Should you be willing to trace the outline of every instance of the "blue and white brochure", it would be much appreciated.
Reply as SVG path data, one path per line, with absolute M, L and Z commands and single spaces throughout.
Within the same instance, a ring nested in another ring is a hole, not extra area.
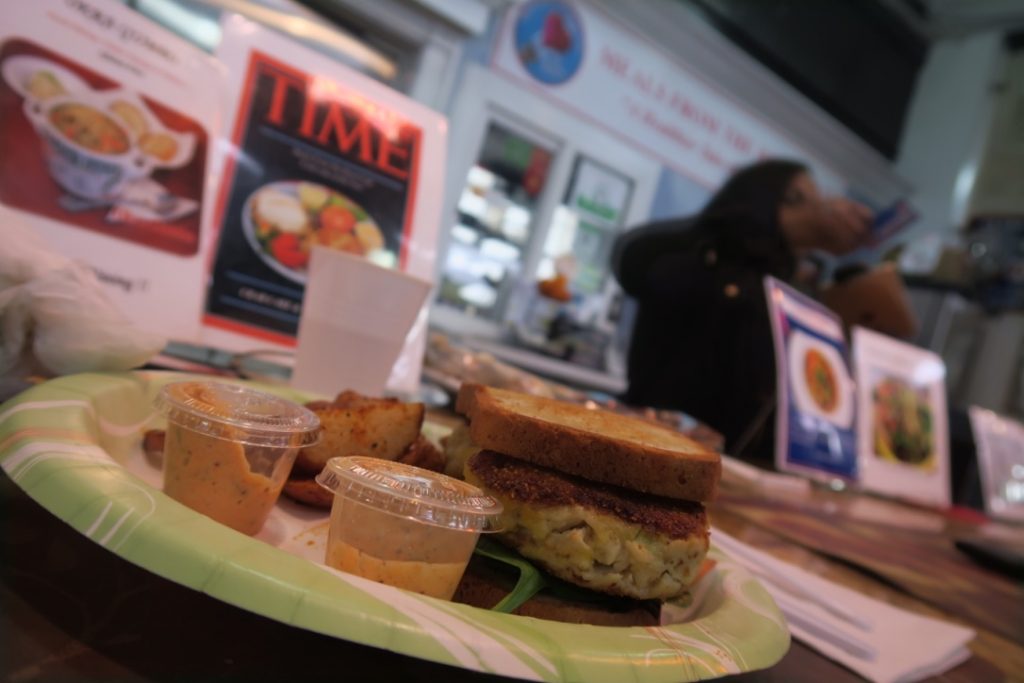
M 776 360 L 777 394 L 775 462 L 778 469 L 802 474 L 815 479 L 854 481 L 857 477 L 857 459 L 855 422 L 856 404 L 847 348 L 840 319 L 826 307 L 772 277 L 765 277 L 765 286 L 773 334 Z

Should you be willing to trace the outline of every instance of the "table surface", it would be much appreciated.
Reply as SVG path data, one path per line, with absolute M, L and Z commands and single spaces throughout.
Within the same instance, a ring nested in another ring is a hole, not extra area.
M 264 680 L 304 680 L 501 681 L 496 677 L 461 670 L 323 636 L 260 617 L 154 575 L 106 551 L 40 507 L 5 476 L 0 473 L 0 673 L 10 682 L 86 680 L 121 681 Z M 807 509 L 827 509 L 837 520 L 862 518 L 865 496 L 814 488 L 794 509 L 791 495 L 781 500 L 725 477 L 721 499 L 710 508 L 713 524 L 743 541 L 822 576 L 908 610 L 970 626 L 977 631 L 969 660 L 934 680 L 953 681 L 1024 680 L 1024 612 L 1015 638 L 983 619 L 952 613 L 912 595 L 883 574 L 867 572 L 852 562 L 813 550 L 790 533 L 778 534 L 765 521 L 771 513 L 813 515 Z M 887 524 L 872 524 L 872 532 L 879 540 L 907 538 L 907 533 L 952 544 L 952 535 L 970 532 L 973 524 L 891 502 L 870 499 L 872 510 L 881 509 Z M 773 669 L 736 676 L 735 681 L 857 681 L 860 677 L 795 641 L 787 655 Z M 967 570 L 984 572 L 980 596 L 997 597 L 994 585 L 1011 586 L 1017 603 L 1024 600 L 1024 587 L 988 570 L 978 569 L 963 555 Z M 836 532 L 842 540 L 843 524 L 836 524 Z

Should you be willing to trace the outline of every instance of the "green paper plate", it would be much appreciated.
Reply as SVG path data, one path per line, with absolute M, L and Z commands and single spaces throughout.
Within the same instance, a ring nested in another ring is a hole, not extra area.
M 467 669 L 540 681 L 636 682 L 691 681 L 772 666 L 786 653 L 790 640 L 784 619 L 763 587 L 713 546 L 717 567 L 699 585 L 695 602 L 685 622 L 668 626 L 621 628 L 573 625 L 497 613 L 409 593 L 327 568 L 322 562 L 327 513 L 281 501 L 258 537 L 247 537 L 179 504 L 160 492 L 161 472 L 141 451 L 141 435 L 145 429 L 163 427 L 151 404 L 159 387 L 187 377 L 176 373 L 140 372 L 117 374 L 83 374 L 56 379 L 31 389 L 0 406 L 0 465 L 12 480 L 43 506 L 83 534 L 118 555 L 161 576 L 257 614 L 327 635 Z M 288 389 L 261 388 L 301 402 L 306 396 Z

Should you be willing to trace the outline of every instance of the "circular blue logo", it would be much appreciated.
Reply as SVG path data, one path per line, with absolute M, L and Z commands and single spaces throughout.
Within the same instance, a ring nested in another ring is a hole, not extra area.
M 518 56 L 525 69 L 536 79 L 544 84 L 555 85 L 568 81 L 578 70 L 582 61 L 584 42 L 582 23 L 575 9 L 569 3 L 553 0 L 528 2 L 520 11 L 515 25 L 514 38 Z

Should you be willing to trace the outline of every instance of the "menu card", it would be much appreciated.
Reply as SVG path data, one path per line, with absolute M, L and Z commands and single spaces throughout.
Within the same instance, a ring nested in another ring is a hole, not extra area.
M 232 120 L 214 221 L 219 233 L 211 266 L 204 318 L 204 338 L 219 346 L 250 349 L 255 342 L 270 346 L 294 346 L 313 245 L 345 251 L 428 280 L 432 278 L 439 219 L 446 122 L 443 117 L 367 77 L 235 14 L 225 20 L 218 55 L 234 78 L 226 106 Z M 390 387 L 410 389 L 416 387 L 425 340 L 426 310 L 409 338 Z
M 856 408 L 842 326 L 838 317 L 824 306 L 772 277 L 765 277 L 765 286 L 775 347 L 777 395 L 775 461 L 780 470 L 792 471 L 822 480 L 854 480 L 857 474 L 854 422 Z
M 982 481 L 984 503 L 989 516 L 1010 521 L 1024 521 L 1024 425 L 1020 422 L 976 406 L 971 406 L 969 413 L 976 449 L 976 454 Z
M 945 389 L 946 367 L 937 354 L 857 326 L 852 333 L 858 393 L 858 459 L 861 483 L 864 488 L 929 505 L 948 506 L 951 501 L 949 477 L 949 441 Z
M 207 177 L 209 141 L 219 123 L 220 70 L 211 57 L 122 4 L 94 0 L 35 0 L 5 3 L 0 31 L 0 219 L 6 211 L 16 212 L 56 250 L 91 265 L 112 300 L 141 327 L 180 339 L 196 337 L 203 288 L 202 215 L 208 203 Z

